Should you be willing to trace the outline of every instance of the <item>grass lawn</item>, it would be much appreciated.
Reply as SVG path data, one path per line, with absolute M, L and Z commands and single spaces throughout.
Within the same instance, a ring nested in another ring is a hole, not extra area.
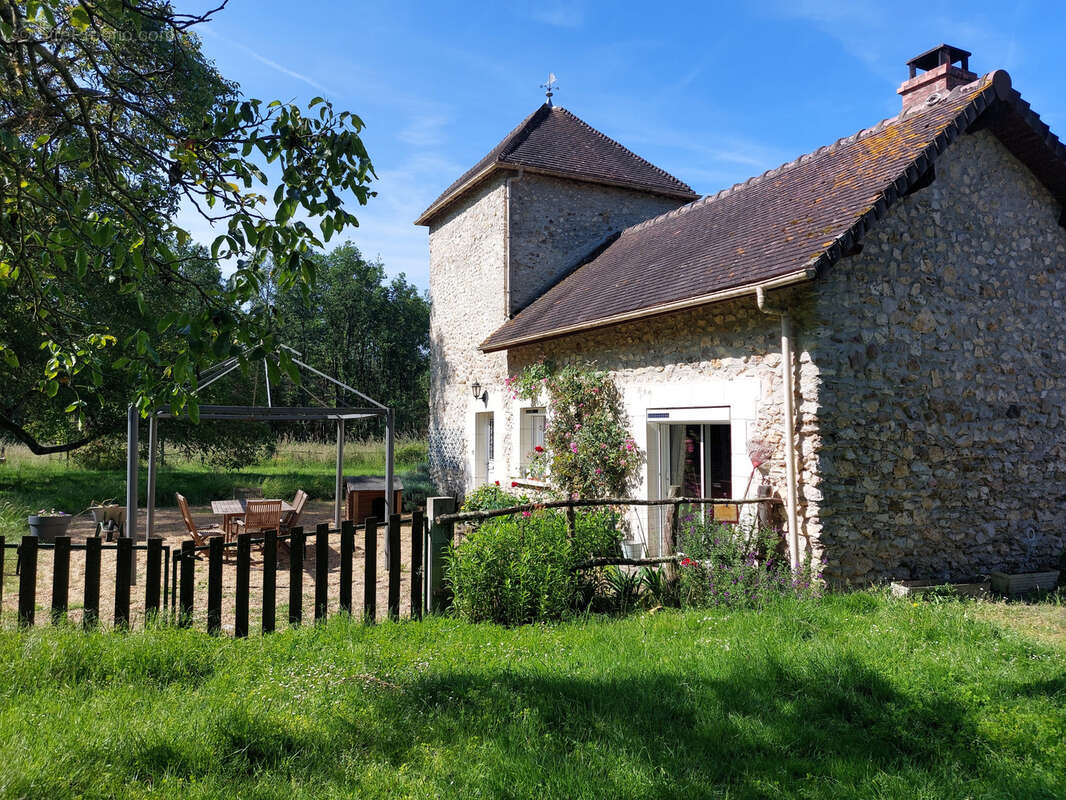
M 1066 795 L 1066 652 L 1055 640 L 1037 641 L 1009 626 L 1029 605 L 1003 616 L 963 603 L 912 604 L 867 592 L 813 601 L 783 603 L 763 612 L 686 611 L 507 630 L 444 619 L 363 627 L 343 620 L 238 642 L 170 628 L 132 634 L 88 634 L 59 630 L 0 633 L 0 794 L 4 797 L 344 798 L 359 797 L 671 798 L 676 797 L 919 798 L 1060 798 Z
M 195 461 L 173 458 L 157 474 L 156 494 L 158 506 L 173 506 L 175 491 L 184 494 L 193 505 L 206 504 L 209 500 L 232 496 L 234 487 L 261 487 L 266 497 L 292 497 L 298 487 L 308 491 L 313 499 L 333 497 L 335 486 L 335 451 L 333 446 L 298 442 L 281 442 L 273 459 L 237 470 L 225 470 Z M 86 469 L 61 456 L 35 457 L 22 447 L 8 446 L 8 462 L 0 466 L 0 534 L 20 536 L 26 532 L 25 514 L 41 508 L 54 508 L 71 513 L 81 512 L 93 502 L 111 499 L 125 503 L 125 467 L 120 465 L 112 469 Z M 379 442 L 351 442 L 346 446 L 345 474 L 384 474 L 384 446 Z M 396 473 L 414 486 L 419 477 L 412 474 L 426 457 L 424 443 L 413 440 L 399 440 L 396 449 Z M 143 463 L 139 472 L 141 504 L 146 501 L 146 468 Z

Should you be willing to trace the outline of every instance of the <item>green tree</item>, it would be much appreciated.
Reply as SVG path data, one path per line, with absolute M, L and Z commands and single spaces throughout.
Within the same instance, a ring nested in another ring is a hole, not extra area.
M 0 0 L 0 284 L 4 314 L 0 331 L 0 429 L 40 453 L 73 449 L 102 431 L 95 408 L 134 401 L 142 411 L 162 403 L 197 420 L 197 372 L 224 357 L 238 356 L 246 367 L 275 349 L 275 319 L 271 307 L 255 302 L 269 283 L 286 292 L 315 281 L 314 249 L 357 221 L 342 203 L 341 192 L 350 192 L 360 204 L 368 200 L 374 170 L 361 140 L 359 118 L 315 97 L 305 111 L 293 104 L 247 99 L 205 59 L 194 29 L 213 15 L 180 14 L 163 0 Z M 180 203 L 198 212 L 221 232 L 209 250 L 210 261 L 228 259 L 238 267 L 226 284 L 191 267 L 190 234 L 174 221 Z M 193 299 L 159 314 L 149 295 L 157 289 Z M 50 412 L 25 413 L 38 400 L 26 394 L 33 381 Z M 59 414 L 73 414 L 83 434 L 68 437 L 71 425 L 59 425 Z M 181 346 L 170 352 L 158 335 L 172 331 Z M 284 352 L 272 371 L 296 372 Z M 47 419 L 35 429 L 26 419 Z M 44 351 L 43 364 L 28 353 Z
M 318 257 L 316 278 L 307 291 L 280 291 L 269 301 L 276 304 L 281 331 L 280 338 L 302 353 L 308 362 L 395 409 L 399 431 L 423 435 L 428 423 L 428 355 L 429 301 L 401 274 L 389 281 L 381 261 L 367 261 L 356 246 L 348 242 Z M 328 401 L 346 405 L 352 401 L 334 386 Z M 301 388 L 282 389 L 281 398 L 301 397 Z

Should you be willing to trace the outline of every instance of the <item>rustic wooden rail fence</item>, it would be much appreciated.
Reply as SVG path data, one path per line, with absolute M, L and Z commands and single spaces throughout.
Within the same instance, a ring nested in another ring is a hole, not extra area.
M 315 544 L 313 617 L 316 622 L 326 619 L 331 603 L 329 587 L 331 537 L 339 537 L 339 584 L 336 600 L 338 612 L 356 616 L 357 608 L 353 596 L 356 526 L 346 520 L 338 530 L 323 522 L 311 534 L 296 526 L 288 535 L 269 530 L 259 537 L 241 533 L 232 543 L 215 536 L 204 547 L 185 540 L 175 553 L 161 539 L 151 539 L 144 545 L 134 545 L 130 539 L 120 539 L 113 545 L 104 545 L 99 537 L 89 537 L 84 544 L 74 544 L 69 537 L 58 537 L 53 545 L 39 543 L 36 536 L 24 536 L 20 544 L 8 543 L 0 536 L 0 575 L 8 549 L 19 548 L 18 626 L 26 627 L 35 624 L 37 604 L 38 555 L 41 550 L 53 549 L 51 623 L 60 624 L 67 615 L 69 604 L 70 553 L 74 550 L 86 551 L 82 625 L 88 629 L 100 624 L 101 555 L 104 550 L 115 550 L 114 626 L 127 629 L 131 623 L 130 605 L 134 552 L 145 551 L 147 560 L 145 574 L 145 618 L 157 617 L 187 628 L 194 624 L 197 564 L 207 554 L 206 628 L 209 633 L 221 633 L 223 613 L 223 565 L 228 553 L 235 555 L 235 591 L 233 595 L 233 634 L 238 637 L 250 635 L 252 547 L 262 548 L 262 590 L 260 631 L 265 634 L 276 630 L 279 548 L 288 549 L 288 621 L 295 626 L 303 621 L 305 549 L 309 539 Z M 366 623 L 377 621 L 379 520 L 371 518 L 362 526 L 364 534 L 363 597 L 359 612 Z M 400 515 L 392 515 L 385 525 L 387 584 L 386 617 L 399 620 L 402 572 L 401 549 L 402 523 Z M 422 618 L 425 598 L 424 561 L 426 529 L 423 512 L 416 511 L 411 515 L 410 585 L 410 617 Z M 0 582 L 0 605 L 3 599 L 3 586 Z

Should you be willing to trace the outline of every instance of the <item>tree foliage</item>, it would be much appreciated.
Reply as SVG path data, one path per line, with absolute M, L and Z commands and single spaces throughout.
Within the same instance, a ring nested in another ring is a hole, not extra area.
M 34 431 L 26 424 L 30 383 L 58 413 L 75 415 L 89 439 L 103 406 L 133 402 L 143 411 L 160 403 L 197 419 L 196 382 L 201 368 L 229 356 L 253 363 L 275 349 L 276 320 L 269 305 L 256 302 L 269 284 L 286 293 L 314 281 L 317 265 L 313 250 L 358 221 L 342 202 L 343 191 L 365 204 L 374 172 L 360 137 L 361 119 L 316 97 L 303 109 L 294 104 L 247 99 L 204 58 L 195 29 L 213 14 L 181 15 L 163 0 L 0 0 L 0 281 L 4 315 L 0 330 L 0 428 L 40 453 L 75 448 L 77 438 L 46 446 L 50 426 Z M 211 261 L 229 260 L 237 269 L 226 284 L 191 267 L 191 261 L 205 256 L 189 246 L 192 234 L 174 220 L 180 205 L 196 211 L 220 232 L 208 252 Z M 157 290 L 184 298 L 159 317 L 154 311 L 150 295 Z M 171 333 L 183 344 L 170 357 L 158 334 Z M 272 371 L 293 371 L 284 353 Z
M 302 359 L 395 410 L 398 431 L 422 436 L 428 425 L 428 362 L 429 302 L 402 274 L 389 280 L 380 261 L 367 261 L 352 243 L 344 243 L 328 253 L 316 256 L 316 278 L 307 291 L 288 289 L 267 300 L 277 308 L 281 340 L 303 354 Z M 290 384 L 278 388 L 281 401 L 296 405 L 316 398 L 303 398 L 304 390 Z M 335 404 L 351 404 L 353 399 L 334 386 L 329 396 L 317 398 Z

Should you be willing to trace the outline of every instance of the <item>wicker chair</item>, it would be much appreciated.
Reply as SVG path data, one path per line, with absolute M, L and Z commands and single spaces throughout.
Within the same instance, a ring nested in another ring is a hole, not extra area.
M 226 536 L 226 532 L 220 526 L 212 526 L 204 528 L 196 526 L 192 518 L 189 508 L 187 500 L 182 494 L 176 493 L 177 502 L 184 522 L 188 532 L 197 546 L 206 546 L 210 537 L 217 536 Z
M 299 520 L 309 495 L 304 490 L 300 489 L 296 494 L 292 504 L 293 507 L 291 511 L 287 512 L 281 522 L 280 534 L 288 534 L 291 530 L 291 528 L 299 524 Z
M 244 519 L 237 521 L 238 531 L 256 534 L 269 530 L 279 530 L 281 526 L 281 510 L 282 504 L 281 500 L 248 500 L 245 507 Z

